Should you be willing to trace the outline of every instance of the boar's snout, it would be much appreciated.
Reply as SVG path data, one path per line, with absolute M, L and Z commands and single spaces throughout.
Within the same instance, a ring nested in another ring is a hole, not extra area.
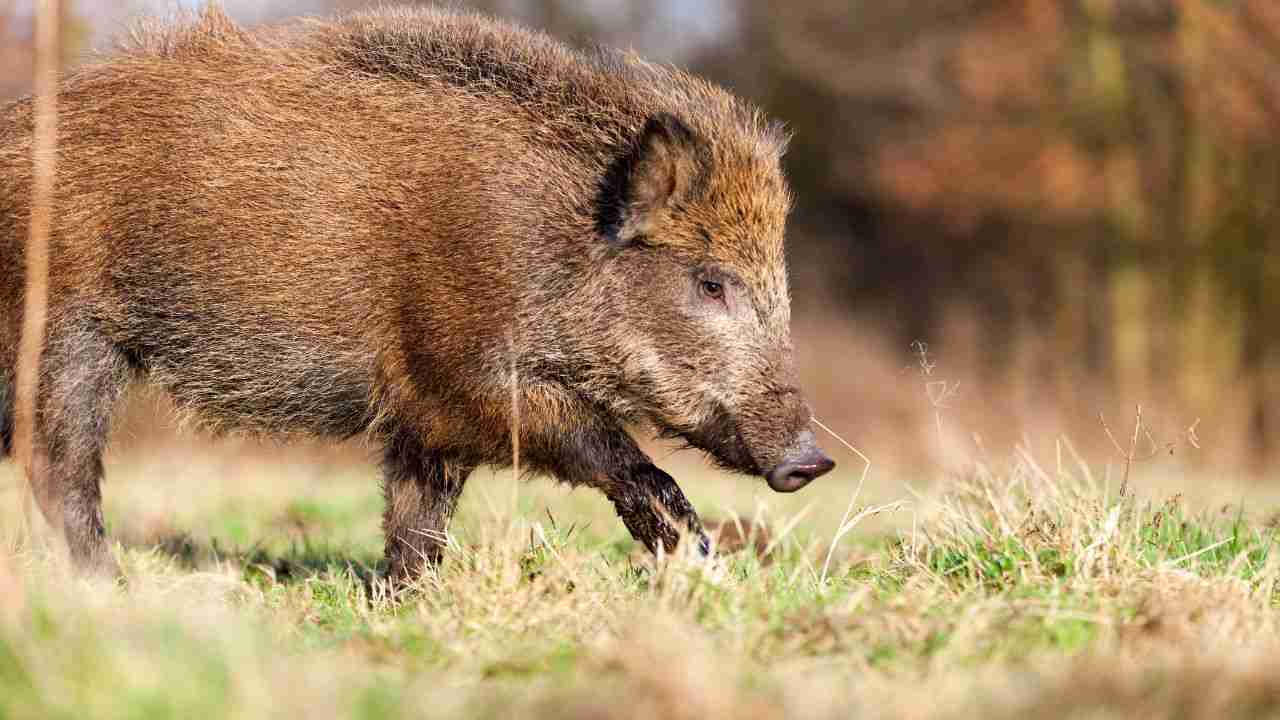
M 775 467 L 768 471 L 766 478 L 770 486 L 775 492 L 790 493 L 800 490 L 813 480 L 827 473 L 835 467 L 835 462 L 818 447 L 812 432 L 805 431 L 799 438 L 797 443 Z

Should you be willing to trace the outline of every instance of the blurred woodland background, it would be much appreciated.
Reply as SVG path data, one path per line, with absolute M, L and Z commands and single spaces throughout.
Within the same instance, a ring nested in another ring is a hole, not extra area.
M 1104 412 L 1119 436 L 1140 402 L 1157 442 L 1184 445 L 1185 431 L 1197 421 L 1203 448 L 1180 454 L 1191 462 L 1260 472 L 1280 450 L 1280 230 L 1276 215 L 1280 191 L 1280 3 L 1268 0 L 668 0 L 492 0 L 462 4 L 523 21 L 573 43 L 621 45 L 701 73 L 754 100 L 796 133 L 787 165 L 800 202 L 790 232 L 797 344 L 816 411 L 875 458 L 917 462 L 985 449 L 1003 455 L 1014 443 L 1051 444 L 1063 432 L 1081 449 L 1112 452 L 1098 415 Z M 176 7 L 135 2 L 64 0 L 65 61 L 76 64 L 91 48 L 105 48 L 131 15 L 172 11 Z M 29 91 L 31 1 L 0 0 L 0 98 Z M 228 2 L 228 12 L 248 23 L 366 5 L 353 2 Z

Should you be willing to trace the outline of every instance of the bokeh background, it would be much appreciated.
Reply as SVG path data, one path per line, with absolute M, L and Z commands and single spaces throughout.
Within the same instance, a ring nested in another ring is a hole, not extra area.
M 1255 0 L 487 0 L 458 4 L 521 20 L 575 44 L 614 44 L 690 68 L 757 102 L 796 133 L 787 167 L 800 201 L 790 231 L 796 340 L 816 412 L 880 463 L 910 473 L 976 456 L 1008 456 L 1017 444 L 1051 452 L 1065 435 L 1087 457 L 1114 456 L 1100 413 L 1120 436 L 1128 434 L 1135 406 L 1142 403 L 1154 446 L 1175 452 L 1179 464 L 1261 478 L 1280 448 L 1280 261 L 1276 210 L 1280 192 L 1280 2 Z M 139 14 L 163 14 L 193 4 L 64 0 L 65 63 L 79 63 Z M 32 2 L 0 0 L 0 98 L 29 91 Z M 362 2 L 226 0 L 227 11 L 247 24 L 358 7 Z M 141 418 L 130 423 L 132 439 L 155 430 Z

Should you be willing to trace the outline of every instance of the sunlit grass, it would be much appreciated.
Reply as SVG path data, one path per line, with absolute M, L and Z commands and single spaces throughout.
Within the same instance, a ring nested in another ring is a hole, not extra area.
M 1136 496 L 1122 499 L 1109 490 L 1104 468 L 977 467 L 916 491 L 874 475 L 852 510 L 901 500 L 902 508 L 838 535 L 857 477 L 847 470 L 793 499 L 770 495 L 751 482 L 685 466 L 683 483 L 705 515 L 742 536 L 713 563 L 679 556 L 657 564 L 632 543 L 606 503 L 594 495 L 481 471 L 468 489 L 444 564 L 410 596 L 394 600 L 380 579 L 379 490 L 372 467 L 253 447 L 185 449 L 182 462 L 162 453 L 121 455 L 110 462 L 107 513 L 128 584 L 124 590 L 70 578 L 57 554 L 8 530 L 0 556 L 0 718 L 268 717 L 1024 717 L 1267 716 L 1280 712 L 1276 583 L 1280 562 L 1270 505 L 1190 501 L 1159 485 L 1159 468 L 1135 471 Z M 3 528 L 16 528 L 19 509 L 10 466 L 0 470 Z

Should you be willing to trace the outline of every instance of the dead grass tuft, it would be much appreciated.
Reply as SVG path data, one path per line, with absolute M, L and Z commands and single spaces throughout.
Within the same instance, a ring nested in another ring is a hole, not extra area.
M 296 467 L 247 483 L 203 484 L 171 522 L 156 520 L 173 483 L 119 474 L 111 489 L 129 502 L 108 508 L 129 588 L 94 587 L 66 576 L 56 555 L 7 537 L 0 549 L 0 715 L 7 717 L 176 715 L 217 718 L 274 714 L 314 717 L 787 717 L 952 718 L 1268 717 L 1280 711 L 1276 530 L 1270 505 L 1195 500 L 1178 492 L 1154 492 L 1158 466 L 1134 466 L 1127 495 L 1065 448 L 1050 464 L 1021 449 L 1002 467 L 980 464 L 902 502 L 871 474 L 818 486 L 803 506 L 707 476 L 705 489 L 724 502 L 724 520 L 708 523 L 721 550 L 713 561 L 682 554 L 658 561 L 636 552 L 605 502 L 535 484 L 468 493 L 442 567 L 422 578 L 415 592 L 394 598 L 377 574 L 376 483 L 365 474 L 326 471 L 309 480 Z M 1 493 L 0 528 L 16 515 L 16 493 Z M 252 472 L 231 467 L 229 474 L 253 480 Z M 369 514 L 368 533 L 351 530 Z

